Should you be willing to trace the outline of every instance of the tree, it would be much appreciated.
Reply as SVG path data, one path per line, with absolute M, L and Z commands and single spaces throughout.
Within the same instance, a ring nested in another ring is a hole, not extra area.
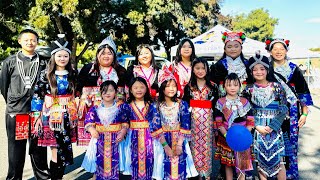
M 245 32 L 247 37 L 251 38 L 256 40 L 263 41 L 268 37 L 273 37 L 274 35 L 274 29 L 277 24 L 278 24 L 278 20 L 279 19 L 270 17 L 268 11 L 262 8 L 251 11 L 248 15 L 244 14 L 241 14 L 234 17 L 232 22 L 232 26 L 234 31 L 240 31 Z
M 6 0 L 8 1 L 1 1 L 0 6 L 0 30 L 1 28 L 0 35 L 1 39 L 0 40 L 0 61 L 4 59 L 13 52 L 17 51 L 18 50 L 20 46 L 17 41 L 17 38 L 19 30 L 21 30 L 23 25 L 25 25 L 25 21 L 24 21 L 28 16 L 29 7 L 33 5 L 33 1 L 30 0 L 20 1 Z
M 51 41 L 56 39 L 58 33 L 66 34 L 66 38 L 72 45 L 72 61 L 75 65 L 84 54 L 89 47 L 90 51 L 90 56 L 84 57 L 92 57 L 92 49 L 108 35 L 112 34 L 115 41 L 120 52 L 133 54 L 138 44 L 145 43 L 159 46 L 159 44 L 164 45 L 167 55 L 169 55 L 171 46 L 178 44 L 182 37 L 194 37 L 202 33 L 217 23 L 218 16 L 220 13 L 219 0 L 151 0 L 99 0 L 95 1 L 91 0 L 28 0 L 24 1 L 16 0 L 10 0 L 4 7 L 10 7 L 8 4 L 16 6 L 20 3 L 19 7 L 24 8 L 24 12 L 13 9 L 6 10 L 10 18 L 19 17 L 21 26 L 29 26 L 34 28 L 39 32 L 41 39 L 50 44 Z M 9 14 L 14 12 L 17 14 Z M 0 21 L 2 16 L 0 15 Z
M 139 0 L 134 2 L 139 5 L 130 7 L 132 10 L 128 13 L 127 17 L 130 21 L 131 24 L 135 25 L 136 37 L 147 37 L 151 44 L 157 44 L 161 41 L 166 51 L 167 57 L 170 57 L 170 48 L 180 42 L 181 38 L 188 37 L 192 38 L 202 33 L 214 25 L 217 21 L 217 15 L 220 14 L 220 8 L 216 0 L 199 1 L 191 0 Z

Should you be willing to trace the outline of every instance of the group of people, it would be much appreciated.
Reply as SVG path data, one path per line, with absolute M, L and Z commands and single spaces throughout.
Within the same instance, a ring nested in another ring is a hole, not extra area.
M 299 179 L 297 158 L 299 129 L 305 124 L 308 114 L 308 106 L 313 104 L 308 87 L 298 66 L 288 61 L 286 54 L 289 49 L 289 41 L 282 39 L 267 39 L 266 48 L 270 53 L 270 58 L 257 54 L 247 61 L 242 52 L 242 45 L 246 38 L 243 32 L 224 32 L 221 38 L 225 44 L 224 53 L 220 60 L 210 67 L 205 59 L 196 57 L 194 45 L 190 39 L 183 39 L 179 44 L 175 59 L 169 67 L 157 67 L 153 51 L 150 46 L 143 44 L 137 47 L 134 64 L 126 69 L 119 64 L 116 58 L 117 47 L 111 37 L 107 37 L 99 44 L 95 60 L 83 67 L 79 73 L 72 67 L 70 59 L 71 50 L 70 45 L 64 38 L 59 38 L 51 43 L 51 57 L 48 62 L 35 52 L 39 37 L 35 31 L 28 29 L 19 34 L 18 41 L 22 48 L 19 52 L 7 58 L 3 63 L 1 74 L 1 92 L 6 102 L 6 124 L 8 144 L 9 169 L 6 179 L 22 179 L 27 139 L 30 143 L 29 154 L 36 179 L 63 179 L 65 167 L 73 163 L 72 143 L 82 146 L 95 146 L 94 179 L 119 179 L 120 174 L 130 175 L 132 179 L 184 179 L 195 177 L 210 179 L 214 167 L 213 159 L 220 160 L 225 178 L 229 180 L 236 174 L 241 179 L 251 175 L 256 161 L 260 179 L 277 176 L 278 179 Z M 253 145 L 246 150 L 239 152 L 231 149 L 226 140 L 228 129 L 237 124 L 245 127 L 253 134 Z M 43 159 L 47 159 L 47 146 L 51 149 L 50 169 Z

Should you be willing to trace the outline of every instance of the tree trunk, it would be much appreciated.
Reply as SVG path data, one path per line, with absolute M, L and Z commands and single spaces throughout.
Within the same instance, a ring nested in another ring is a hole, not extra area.
M 57 26 L 58 28 L 59 33 L 61 34 L 65 34 L 65 32 L 62 25 L 61 19 L 58 13 L 54 13 L 53 15 Z
M 83 55 L 86 51 L 91 45 L 90 46 L 91 42 L 88 41 L 85 46 L 81 52 L 76 58 L 76 62 L 80 62 L 79 61 L 82 57 Z
M 74 68 L 76 69 L 77 67 L 78 61 L 76 57 L 77 43 L 77 38 L 75 37 L 74 36 L 73 41 L 71 55 L 71 62 Z

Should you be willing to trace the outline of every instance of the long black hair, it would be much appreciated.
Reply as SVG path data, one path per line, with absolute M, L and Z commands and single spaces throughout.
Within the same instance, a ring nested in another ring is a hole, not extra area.
M 169 83 L 169 82 L 174 81 L 177 87 L 177 83 L 174 79 L 170 79 L 165 81 L 161 84 L 161 85 L 159 89 L 159 91 L 158 104 L 160 104 L 160 103 L 165 101 L 165 96 L 164 91 L 166 87 Z M 171 99 L 173 102 L 177 102 L 178 101 L 177 92 L 176 93 Z
M 146 92 L 144 96 L 144 101 L 150 104 L 152 103 L 152 99 L 150 93 L 147 83 L 145 79 L 141 77 L 133 77 L 130 82 L 129 85 L 129 97 L 127 101 L 129 103 L 131 103 L 134 99 L 135 101 L 135 98 L 131 91 L 132 89 L 132 87 L 135 82 L 139 82 L 143 83 L 146 87 Z
M 105 51 L 106 48 L 110 50 L 113 55 L 113 61 L 111 65 L 116 71 L 118 75 L 119 74 L 120 68 L 121 65 L 118 63 L 117 58 L 116 52 L 114 51 L 112 47 L 106 44 L 107 45 L 100 46 L 97 50 L 95 60 L 94 66 L 94 70 L 100 75 L 100 68 L 99 57 L 98 57 L 101 51 Z
M 56 69 L 55 54 L 55 52 L 51 57 L 49 61 L 48 66 L 47 78 L 49 82 L 51 94 L 54 96 L 56 96 L 58 92 L 57 81 L 55 73 Z M 74 70 L 72 66 L 70 54 L 69 55 L 69 60 L 66 66 L 65 67 L 65 71 L 66 69 L 69 73 L 68 74 L 68 83 L 69 83 L 68 87 L 68 91 L 69 93 L 74 95 L 76 86 L 76 82 L 77 74 L 76 70 Z
M 191 63 L 196 57 L 195 52 L 195 48 L 193 43 L 190 39 L 186 38 L 184 39 L 182 39 L 179 44 L 176 52 L 175 60 L 175 64 L 178 64 L 181 60 L 182 62 L 181 50 L 185 42 L 189 42 L 190 45 L 192 49 L 192 53 L 190 57 L 190 59 Z
M 201 63 L 204 65 L 206 73 L 205 77 L 206 85 L 211 89 L 213 89 L 213 87 L 210 81 L 210 72 L 208 62 L 203 58 L 198 58 L 198 57 L 194 59 L 192 63 L 191 75 L 190 82 L 191 87 L 196 89 L 199 90 L 199 88 L 197 84 L 197 78 L 195 74 L 194 73 L 194 68 L 196 64 Z
M 135 56 L 135 59 L 133 64 L 136 65 L 140 64 L 139 63 L 139 60 L 138 59 L 141 52 L 143 48 L 144 48 L 148 49 L 151 53 L 151 66 L 153 66 L 153 68 L 158 69 L 157 64 L 156 66 L 155 56 L 153 51 L 151 47 L 149 46 L 151 45 L 145 44 L 140 44 L 137 48 Z

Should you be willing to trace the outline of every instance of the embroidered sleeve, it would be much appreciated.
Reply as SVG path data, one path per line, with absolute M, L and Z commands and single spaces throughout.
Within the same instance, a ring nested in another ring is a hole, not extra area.
M 120 105 L 118 115 L 117 113 L 117 118 L 119 121 L 120 123 L 121 121 L 122 128 L 129 128 L 129 124 L 130 112 L 130 106 L 126 103 L 124 103 Z
M 313 105 L 312 97 L 311 97 L 307 82 L 306 81 L 302 73 L 301 72 L 300 68 L 295 65 L 291 64 L 289 64 L 296 67 L 294 70 L 290 83 L 291 81 L 295 87 L 295 89 L 298 95 L 298 97 L 302 106 L 308 106 Z
M 252 111 L 252 107 L 249 101 L 246 99 L 246 103 L 244 105 L 244 109 L 246 109 L 246 118 L 247 116 L 246 120 L 247 118 L 246 122 L 246 126 L 250 126 L 254 127 L 254 117 Z
M 159 139 L 163 133 L 163 131 L 160 117 L 159 110 L 158 112 L 157 107 L 155 103 L 151 105 L 150 110 L 150 114 L 152 119 L 150 124 L 150 128 L 151 134 L 153 138 Z
M 286 104 L 287 102 L 285 92 L 281 85 L 277 84 L 274 88 L 275 88 L 277 92 L 278 89 L 279 103 L 279 111 L 278 115 L 276 115 L 274 119 L 270 122 L 269 127 L 274 130 L 277 131 L 280 129 L 282 124 L 286 117 L 288 109 Z
M 85 124 L 85 128 L 88 132 L 89 127 L 95 126 L 96 119 L 98 118 L 97 116 L 96 109 L 97 107 L 95 106 L 91 108 L 90 109 L 87 113 L 85 117 L 84 126 Z
M 188 110 L 188 105 L 185 101 L 181 101 L 180 110 L 180 131 L 181 135 L 183 135 L 188 141 L 191 137 L 191 119 L 190 114 Z
M 302 106 L 311 106 L 313 105 L 313 101 L 310 93 L 308 94 L 300 94 L 298 95 L 299 97 L 300 102 Z
M 46 69 L 45 69 L 41 71 L 40 74 L 39 78 L 35 85 L 34 90 L 33 96 L 31 102 L 31 111 L 42 111 L 43 109 L 44 99 L 45 95 L 50 94 L 50 87 L 48 83 L 48 81 L 46 77 L 46 73 L 47 73 Z

